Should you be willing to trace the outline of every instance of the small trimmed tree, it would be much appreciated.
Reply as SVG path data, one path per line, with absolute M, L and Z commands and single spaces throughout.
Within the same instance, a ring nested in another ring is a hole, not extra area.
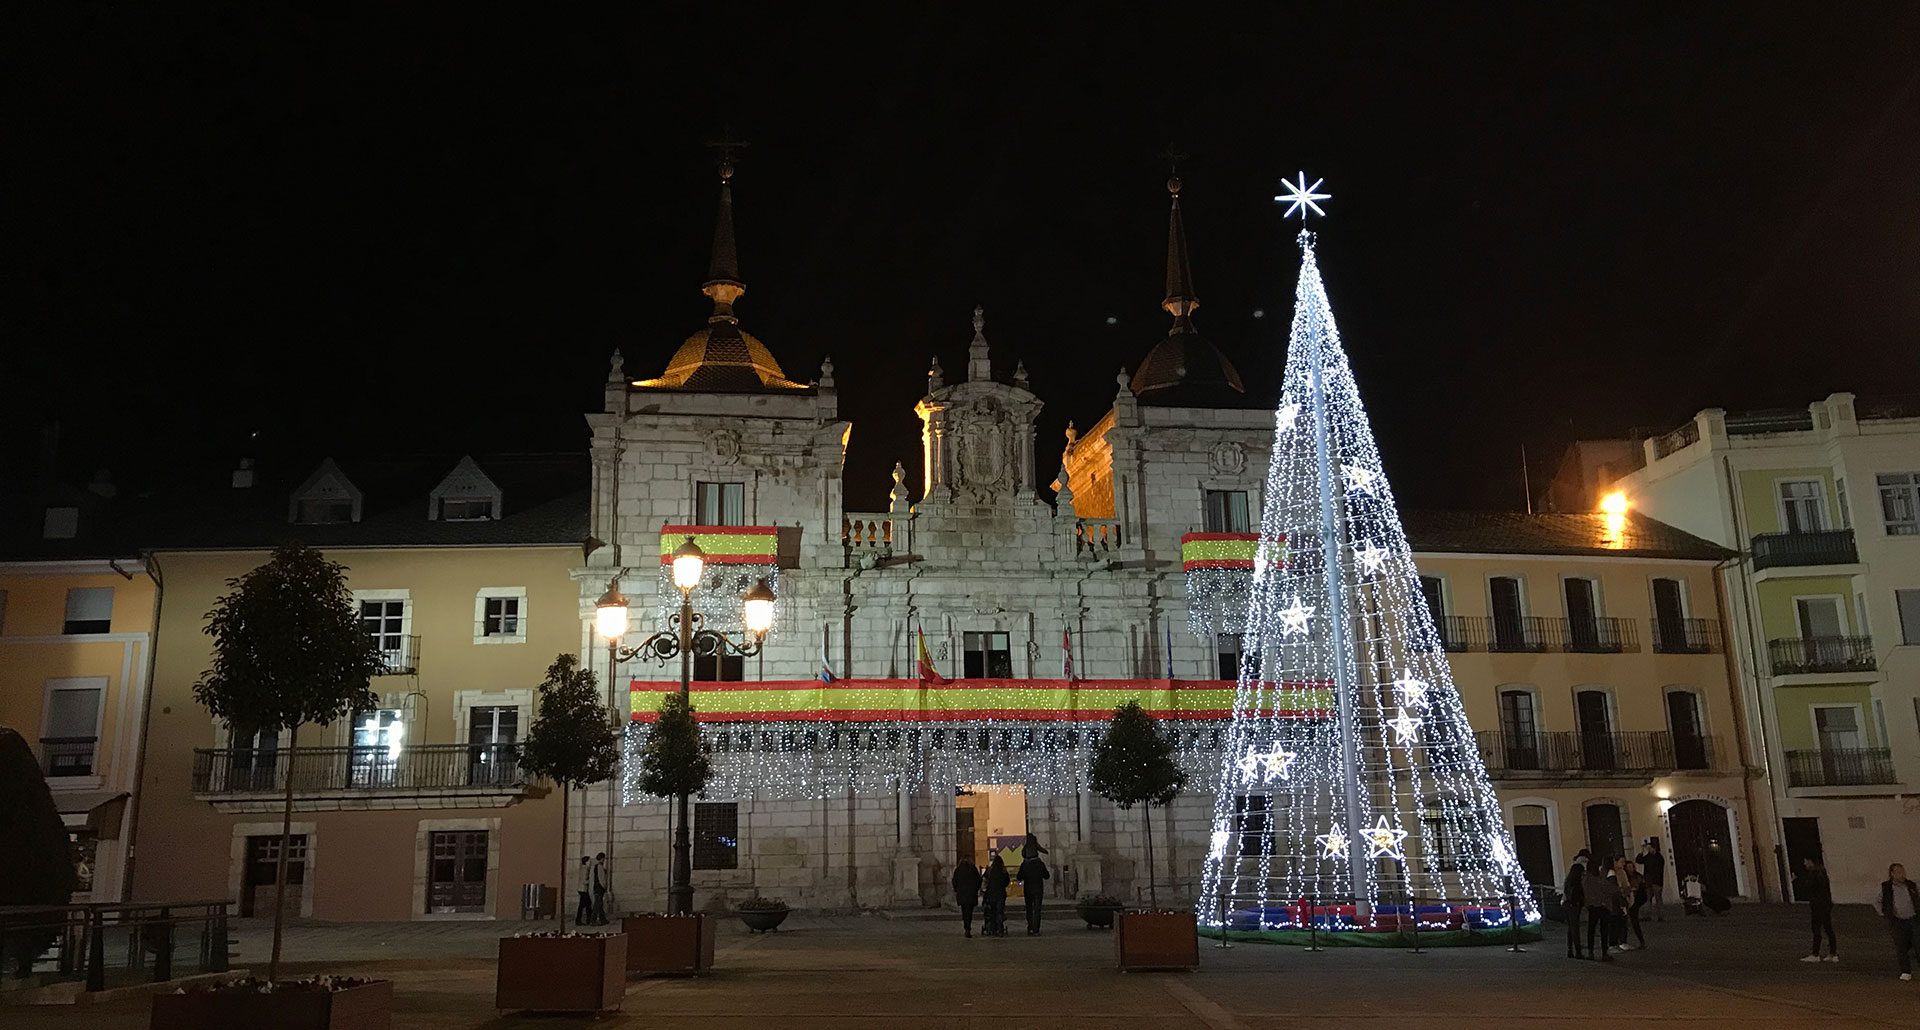
M 639 787 L 646 793 L 677 800 L 700 793 L 711 777 L 711 764 L 689 700 L 678 693 L 670 693 L 664 699 L 640 757 Z M 673 843 L 676 866 L 670 873 L 670 886 L 681 886 L 676 879 L 690 874 L 690 857 L 683 855 L 684 836 L 691 829 L 685 825 L 687 817 L 684 807 L 680 807 L 676 815 L 680 822 Z
M 230 590 L 207 615 L 206 633 L 213 638 L 213 663 L 194 686 L 194 696 L 212 714 L 232 726 L 258 732 L 287 733 L 282 832 L 278 860 L 269 981 L 276 979 L 280 961 L 298 730 L 307 723 L 326 724 L 379 704 L 367 682 L 385 667 L 378 646 L 364 628 L 347 583 L 346 568 L 302 543 L 276 547 L 267 563 L 228 583 Z
M 571 788 L 603 782 L 612 776 L 619 757 L 615 731 L 594 674 L 582 666 L 576 655 L 562 653 L 551 664 L 539 689 L 539 710 L 525 738 L 518 745 L 520 767 L 530 774 L 546 777 L 562 788 L 562 825 L 559 846 L 559 878 L 556 883 L 556 912 L 561 930 L 565 930 L 568 815 Z
M 1157 909 L 1150 810 L 1153 805 L 1166 805 L 1182 792 L 1188 780 L 1187 773 L 1173 760 L 1173 745 L 1160 731 L 1158 723 L 1137 702 L 1130 701 L 1116 710 L 1106 733 L 1095 747 L 1089 771 L 1089 788 L 1126 810 L 1143 804 L 1150 903 Z
M 10 728 L 0 728 L 0 834 L 0 906 L 67 905 L 77 885 L 71 842 L 37 760 L 24 738 Z M 34 960 L 55 941 L 56 929 L 19 929 L 0 936 L 0 978 L 12 972 L 23 978 L 30 976 Z

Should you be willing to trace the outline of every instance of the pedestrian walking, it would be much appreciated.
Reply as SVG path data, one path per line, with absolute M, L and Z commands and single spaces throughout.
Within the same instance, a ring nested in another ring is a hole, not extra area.
M 1916 913 L 1920 911 L 1920 890 L 1913 881 L 1908 879 L 1903 864 L 1895 863 L 1889 866 L 1889 878 L 1882 883 L 1877 907 L 1888 923 L 1900 970 L 1899 980 L 1911 981 L 1913 972 L 1913 958 L 1916 952 Z
M 1586 911 L 1588 920 L 1587 935 L 1588 959 L 1602 961 L 1613 961 L 1608 951 L 1611 944 L 1612 918 L 1620 899 L 1620 889 L 1610 872 L 1611 860 L 1599 860 L 1590 864 L 1583 877 Z M 1600 945 L 1595 949 L 1595 937 Z
M 974 911 L 979 899 L 982 883 L 981 873 L 971 857 L 962 857 L 952 876 L 952 885 L 956 899 L 961 911 L 964 933 L 967 938 L 973 937 L 972 930 Z
M 1018 870 L 1018 878 L 1023 888 L 1023 898 L 1025 905 L 1028 935 L 1037 936 L 1041 933 L 1042 906 L 1044 902 L 1046 882 L 1051 875 L 1043 860 L 1036 856 L 1024 860 Z
M 1629 944 L 1623 938 L 1620 946 L 1621 950 L 1645 949 L 1647 945 L 1642 926 L 1641 909 L 1648 902 L 1650 886 L 1644 874 L 1634 862 L 1622 859 L 1622 862 L 1628 879 L 1626 919 L 1636 943 Z
M 1812 939 L 1811 952 L 1800 961 L 1839 963 L 1839 959 L 1832 921 L 1833 900 L 1829 876 L 1823 866 L 1812 858 L 1803 859 L 1802 887 L 1801 896 L 1807 900 L 1810 906 Z M 1823 960 L 1820 946 L 1821 934 L 1824 929 L 1829 951 Z
M 609 863 L 606 854 L 602 852 L 596 854 L 592 867 L 593 921 L 595 925 L 605 925 L 609 922 L 607 902 L 607 898 L 611 891 Z
M 581 858 L 576 925 L 590 925 L 592 913 L 591 891 L 593 874 L 591 857 L 583 855 Z
M 1570 958 L 1584 958 L 1580 937 L 1581 920 L 1585 905 L 1584 880 L 1587 863 L 1592 859 L 1587 849 L 1581 849 L 1567 873 L 1562 888 L 1562 901 L 1567 931 L 1567 953 Z
M 1647 883 L 1647 907 L 1656 922 L 1664 922 L 1664 887 L 1666 871 L 1666 860 L 1660 850 L 1659 837 L 1650 837 L 1643 843 L 1643 852 L 1638 861 L 1641 872 Z
M 991 859 L 984 878 L 984 902 L 985 906 L 983 935 L 1005 936 L 1005 911 L 1007 891 L 1010 880 L 1002 856 L 996 852 Z

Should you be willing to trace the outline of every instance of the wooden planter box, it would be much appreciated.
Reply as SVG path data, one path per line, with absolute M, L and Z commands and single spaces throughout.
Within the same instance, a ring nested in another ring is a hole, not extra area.
M 622 933 L 600 937 L 513 937 L 500 939 L 496 987 L 496 1008 L 505 1010 L 576 1011 L 595 1012 L 620 1009 L 624 988 L 628 938 Z
M 630 972 L 679 974 L 700 974 L 710 971 L 713 967 L 717 921 L 709 914 L 697 913 L 685 916 L 647 915 L 623 917 L 622 924 L 628 942 L 624 969 Z
M 1121 971 L 1155 969 L 1198 969 L 1199 955 L 1196 917 L 1192 912 L 1154 913 L 1122 911 L 1116 915 L 1113 934 L 1118 965 Z
M 253 1030 L 270 1027 L 280 1030 L 391 1030 L 392 982 L 377 981 L 337 992 L 287 990 L 269 994 L 201 991 L 154 995 L 150 1023 L 151 1030 Z

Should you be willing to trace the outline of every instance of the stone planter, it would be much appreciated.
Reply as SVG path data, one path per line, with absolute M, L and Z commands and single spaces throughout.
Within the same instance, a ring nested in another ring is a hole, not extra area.
M 1116 916 L 1114 936 L 1118 967 L 1123 971 L 1154 969 L 1198 969 L 1199 955 L 1196 916 L 1190 912 L 1136 912 L 1122 911 Z
M 710 914 L 698 913 L 684 916 L 654 915 L 626 916 L 621 923 L 628 941 L 625 968 L 629 972 L 679 974 L 700 974 L 712 970 L 717 922 Z
M 774 909 L 743 909 L 736 911 L 750 932 L 762 933 L 776 930 L 788 915 L 791 909 L 783 908 Z
M 620 1009 L 624 989 L 628 939 L 624 933 L 589 937 L 502 937 L 497 967 L 496 1009 L 511 1010 L 597 1012 Z
M 1120 910 L 1115 906 L 1078 904 L 1074 911 L 1082 918 L 1088 929 L 1109 929 L 1113 926 L 1116 914 Z
M 279 1030 L 391 1030 L 392 982 L 376 981 L 336 992 L 285 990 L 272 993 L 203 991 L 154 995 L 149 1027 L 153 1030 L 254 1030 L 270 1026 Z

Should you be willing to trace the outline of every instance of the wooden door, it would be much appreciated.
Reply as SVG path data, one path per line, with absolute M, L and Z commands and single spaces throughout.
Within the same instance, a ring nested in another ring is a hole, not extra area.
M 487 885 L 488 831 L 433 831 L 430 840 L 430 878 L 428 894 L 428 911 L 435 913 L 484 912 Z

